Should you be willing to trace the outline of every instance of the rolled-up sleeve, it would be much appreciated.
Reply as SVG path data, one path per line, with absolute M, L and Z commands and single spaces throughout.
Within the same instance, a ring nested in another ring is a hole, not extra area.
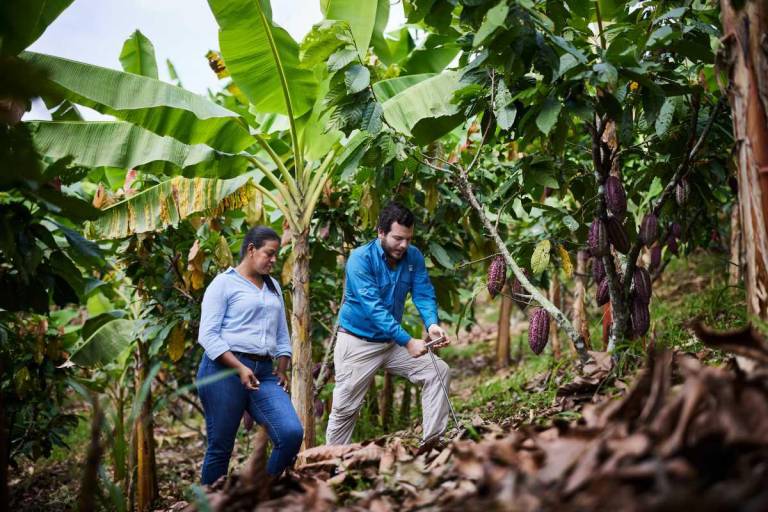
M 348 296 L 359 298 L 359 304 L 370 321 L 382 332 L 400 345 L 406 345 L 411 338 L 407 331 L 396 321 L 379 295 L 379 288 L 371 270 L 365 266 L 365 258 L 360 255 L 354 255 L 347 263 L 347 280 Z
M 276 352 L 273 357 L 286 356 L 290 358 L 292 355 L 292 350 L 290 336 L 287 324 L 287 318 L 284 300 L 280 286 L 275 279 L 270 278 L 274 283 L 280 297 L 281 307 L 278 319 L 277 320 L 276 345 Z
M 205 292 L 202 303 L 201 312 L 201 317 L 198 338 L 199 344 L 203 346 L 208 357 L 213 361 L 231 348 L 221 337 L 221 330 L 222 322 L 227 310 L 227 299 L 225 283 L 223 279 L 219 278 L 215 278 L 208 287 Z
M 417 309 L 426 327 L 428 327 L 439 322 L 436 300 L 436 294 L 427 272 L 424 257 L 419 251 L 413 256 L 414 270 L 411 293 L 413 302 Z

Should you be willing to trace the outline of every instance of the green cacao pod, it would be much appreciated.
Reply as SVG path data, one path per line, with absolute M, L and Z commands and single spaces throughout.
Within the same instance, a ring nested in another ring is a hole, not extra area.
M 630 247 L 630 243 L 626 232 L 620 220 L 614 216 L 608 218 L 606 225 L 606 229 L 609 240 L 617 251 L 623 254 L 628 254 Z
M 611 213 L 619 217 L 623 217 L 626 212 L 627 204 L 626 195 L 620 180 L 617 176 L 609 176 L 606 180 L 604 185 L 606 204 Z
M 685 206 L 688 200 L 690 192 L 690 186 L 686 178 L 682 178 L 676 185 L 675 194 L 676 201 L 679 206 Z
M 502 255 L 496 255 L 493 259 L 488 269 L 487 278 L 487 288 L 491 298 L 493 298 L 500 293 L 504 285 L 506 278 L 506 263 Z
M 610 299 L 609 289 L 608 282 L 608 278 L 607 276 L 603 278 L 598 286 L 596 294 L 596 300 L 598 307 L 608 303 Z
M 645 215 L 641 223 L 639 234 L 639 238 L 642 244 L 649 247 L 655 242 L 658 236 L 658 219 L 654 214 L 650 213 Z
M 595 218 L 592 223 L 589 231 L 588 242 L 590 253 L 594 256 L 601 256 L 608 254 L 609 248 L 608 237 L 605 224 L 601 219 Z
M 634 270 L 633 283 L 633 289 L 635 296 L 646 304 L 650 302 L 652 287 L 651 276 L 646 268 L 639 266 Z
M 650 324 L 650 316 L 648 304 L 643 302 L 639 297 L 635 296 L 632 301 L 631 310 L 631 323 L 633 334 L 636 336 L 643 336 L 648 331 Z
M 538 308 L 533 311 L 530 319 L 528 337 L 530 349 L 537 355 L 543 351 L 548 341 L 549 333 L 550 318 L 548 312 L 542 308 Z

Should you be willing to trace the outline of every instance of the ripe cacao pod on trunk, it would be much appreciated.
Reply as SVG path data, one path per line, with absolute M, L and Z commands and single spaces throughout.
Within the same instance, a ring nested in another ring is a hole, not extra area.
M 598 286 L 596 294 L 596 300 L 598 307 L 608 303 L 610 299 L 609 289 L 608 284 L 608 278 L 607 276 L 603 278 Z
M 690 191 L 690 186 L 686 178 L 682 178 L 676 185 L 675 193 L 676 201 L 679 206 L 684 206 L 687 202 L 689 197 Z
M 538 308 L 533 311 L 530 319 L 528 337 L 530 349 L 537 355 L 543 351 L 548 341 L 549 335 L 550 318 L 548 312 L 542 308 Z
M 601 219 L 595 218 L 592 223 L 589 231 L 588 242 L 590 253 L 594 256 L 602 256 L 608 253 L 609 249 L 608 237 L 605 224 Z
M 650 300 L 652 291 L 651 276 L 646 268 L 639 266 L 634 270 L 633 283 L 633 290 L 636 297 L 640 300 L 647 304 Z
M 625 254 L 629 252 L 630 246 L 629 239 L 625 230 L 620 221 L 617 217 L 613 216 L 608 218 L 606 225 L 606 230 L 608 234 L 608 237 L 611 243 L 618 252 Z
M 606 204 L 610 212 L 619 217 L 623 217 L 626 212 L 627 202 L 625 192 L 619 178 L 615 176 L 609 176 L 606 180 L 604 185 Z
M 639 234 L 639 238 L 642 244 L 649 247 L 655 242 L 658 236 L 658 219 L 654 214 L 650 213 L 645 215 L 641 223 Z
M 633 334 L 636 336 L 643 336 L 648 331 L 650 324 L 650 316 L 648 304 L 643 302 L 639 297 L 635 296 L 632 301 L 631 308 L 631 322 Z
M 496 255 L 493 259 L 489 267 L 487 275 L 487 288 L 491 298 L 495 298 L 496 295 L 502 291 L 506 278 L 506 263 L 502 255 Z
M 654 271 L 661 266 L 661 245 L 657 244 L 651 248 L 650 253 L 650 270 Z
M 606 274 L 602 258 L 598 257 L 594 257 L 592 260 L 592 269 L 594 281 L 596 285 L 599 285 L 602 281 Z

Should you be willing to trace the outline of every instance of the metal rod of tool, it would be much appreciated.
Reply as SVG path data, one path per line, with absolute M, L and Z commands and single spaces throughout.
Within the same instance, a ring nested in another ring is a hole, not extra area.
M 426 345 L 437 375 L 441 386 L 457 429 L 461 429 L 461 426 L 457 418 L 456 414 L 449 397 L 448 392 L 441 374 L 439 370 L 435 356 L 431 348 L 431 345 L 441 340 L 445 337 L 441 337 L 426 344 Z

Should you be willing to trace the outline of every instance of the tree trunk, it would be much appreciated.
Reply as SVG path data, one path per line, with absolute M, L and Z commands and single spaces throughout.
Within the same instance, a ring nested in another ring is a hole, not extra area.
M 550 329 L 549 331 L 550 341 L 554 358 L 559 360 L 561 357 L 561 346 L 557 328 L 557 324 L 553 317 L 550 320 Z M 550 283 L 549 292 L 549 300 L 555 307 L 562 311 L 560 301 L 560 292 L 559 279 L 557 275 L 553 273 Z
M 0 395 L 0 509 L 9 510 L 8 472 L 10 451 L 10 423 L 8 420 L 7 412 L 4 405 L 2 392 Z M 0 365 L 0 374 L 2 374 L 2 365 Z
M 384 375 L 384 380 L 381 401 L 381 424 L 384 429 L 388 429 L 391 425 L 394 394 L 393 383 L 393 378 L 391 373 L 385 370 Z
M 502 297 L 498 322 L 498 331 L 496 347 L 497 363 L 497 368 L 507 368 L 510 364 L 510 320 L 513 303 L 510 293 L 510 287 L 507 282 L 502 291 Z
M 292 271 L 292 302 L 291 315 L 292 349 L 293 353 L 292 362 L 291 395 L 294 407 L 304 428 L 304 449 L 315 446 L 315 422 L 313 410 L 312 352 L 309 295 L 309 265 L 310 261 L 309 244 L 309 230 L 299 233 L 292 234 L 294 260 Z
M 765 49 L 765 35 L 768 31 L 768 4 L 763 0 L 746 0 L 737 11 L 734 2 L 721 0 L 721 13 L 724 36 L 720 59 L 729 76 L 728 96 L 732 112 L 734 137 L 738 154 L 738 177 L 742 232 L 744 238 L 746 271 L 745 280 L 748 312 L 764 320 L 768 320 L 768 118 L 768 53 Z
M 412 394 L 411 389 L 411 383 L 407 380 L 404 381 L 403 394 L 399 415 L 399 425 L 402 429 L 408 426 L 410 422 L 411 410 L 411 398 Z
M 742 268 L 742 248 L 743 244 L 740 217 L 740 209 L 738 203 L 735 203 L 732 209 L 730 228 L 730 244 L 729 277 L 729 285 L 733 286 L 737 286 L 741 280 Z
M 586 310 L 586 294 L 588 278 L 587 273 L 587 269 L 589 257 L 587 251 L 580 250 L 577 254 L 577 261 L 575 277 L 575 285 L 573 307 L 573 323 L 575 327 L 581 335 L 588 350 L 591 350 L 591 345 Z
M 152 411 L 152 395 L 150 389 L 141 405 L 140 410 L 134 424 L 136 443 L 137 482 L 135 487 L 137 494 L 137 509 L 141 512 L 153 510 L 153 504 L 158 495 L 157 473 L 155 453 L 154 429 Z M 135 395 L 138 400 L 144 382 L 148 376 L 149 358 L 147 354 L 147 348 L 144 343 L 138 341 L 137 364 L 135 376 Z
M 99 403 L 98 399 L 95 395 L 92 397 L 93 411 L 93 416 L 90 435 L 90 442 L 86 456 L 85 465 L 78 495 L 78 511 L 87 511 L 96 510 L 96 505 L 98 494 L 99 479 L 98 472 L 103 450 L 101 443 L 101 432 L 104 416 Z

